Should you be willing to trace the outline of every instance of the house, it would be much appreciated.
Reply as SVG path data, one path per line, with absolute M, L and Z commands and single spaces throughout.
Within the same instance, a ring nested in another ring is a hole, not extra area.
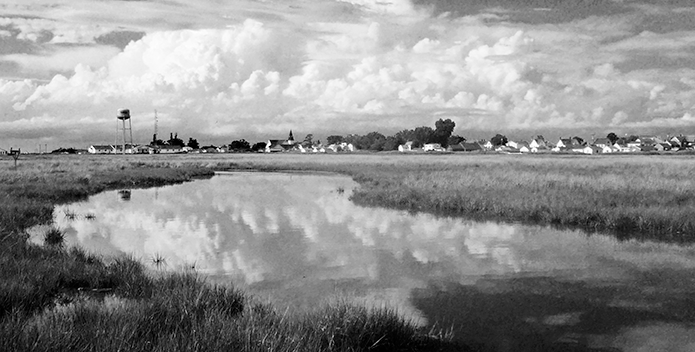
M 576 144 L 572 138 L 560 138 L 556 144 L 552 149 L 553 152 L 561 152 L 561 151 L 565 152 L 572 151 L 575 149 L 583 149 L 583 146 L 579 145 Z
M 271 139 L 266 142 L 265 152 L 268 153 L 279 152 L 283 152 L 287 149 L 283 147 L 283 143 L 287 140 Z
M 635 149 L 635 148 L 639 150 L 641 149 L 642 143 L 640 139 L 637 139 L 637 140 L 629 142 L 627 142 L 626 146 L 629 148 Z
M 518 143 L 517 147 L 521 153 L 526 153 L 530 152 L 531 149 L 529 143 L 524 141 Z
M 602 149 L 601 150 L 600 153 L 605 154 L 613 153 L 615 150 L 612 145 L 606 145 L 598 148 Z
M 593 154 L 593 150 L 588 146 L 574 145 L 571 150 L 574 153 Z
M 645 152 L 659 152 L 664 151 L 664 146 L 661 144 L 645 144 L 640 147 L 640 151 Z
M 567 149 L 571 149 L 571 148 L 573 145 L 572 140 L 569 138 L 560 138 L 556 144 L 556 148 L 561 149 L 559 150 Z
M 183 147 L 179 146 L 171 145 L 160 145 L 155 148 L 156 149 L 156 153 L 167 154 L 174 154 L 183 153 L 184 151 Z
M 334 152 L 334 153 L 339 151 L 340 146 L 336 144 L 332 144 L 326 147 L 326 152 Z
M 628 142 L 628 144 L 620 144 L 616 142 L 614 146 L 615 149 L 622 153 L 632 153 L 641 151 L 641 146 L 640 148 L 639 144 L 635 145 L 634 142 L 631 146 Z
M 607 138 L 599 138 L 595 140 L 594 141 L 592 145 L 602 148 L 606 146 L 608 146 L 612 145 L 611 141 Z
M 452 152 L 462 152 L 466 151 L 464 147 L 460 143 L 456 144 L 451 144 L 447 147 L 447 151 Z
M 399 153 L 400 152 L 405 152 L 412 151 L 412 147 L 413 143 L 412 141 L 409 141 L 404 144 L 398 146 Z
M 296 149 L 296 143 L 294 140 L 292 130 L 290 130 L 289 135 L 287 139 L 271 139 L 266 142 L 266 146 L 265 151 L 267 153 L 278 152 L 282 152 L 291 150 Z
M 423 145 L 423 150 L 426 152 L 432 151 L 439 152 L 445 151 L 445 149 L 441 147 L 441 144 L 437 143 L 428 143 Z
M 533 139 L 529 144 L 529 148 L 532 149 L 537 149 L 542 146 L 546 146 L 545 141 L 540 142 L 536 139 Z
M 517 142 L 509 140 L 506 144 L 507 146 L 512 148 L 517 149 L 519 148 L 519 144 Z
M 485 141 L 487 142 L 483 144 L 483 147 L 487 150 L 492 150 L 494 146 L 493 145 L 491 141 Z
M 495 150 L 496 152 L 504 154 L 521 154 L 520 150 L 516 148 L 513 148 L 509 146 L 503 145 L 505 146 L 498 146 Z
M 530 152 L 533 153 L 542 153 L 551 151 L 552 150 L 545 145 L 540 145 L 536 147 L 534 146 L 529 146 Z
M 672 145 L 672 149 L 680 149 L 682 145 L 682 142 L 680 138 L 676 136 L 675 136 L 671 138 L 667 141 Z
M 448 151 L 457 152 L 465 152 L 482 151 L 485 149 L 484 148 L 480 143 L 476 142 L 461 142 L 461 143 L 450 145 L 447 149 Z
M 116 150 L 114 146 L 110 145 L 90 145 L 87 149 L 89 153 L 94 154 L 111 154 L 116 152 Z

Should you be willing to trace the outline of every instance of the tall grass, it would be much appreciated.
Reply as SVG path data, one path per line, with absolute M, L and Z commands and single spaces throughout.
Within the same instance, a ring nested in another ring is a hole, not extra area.
M 192 273 L 170 274 L 146 271 L 144 263 L 125 257 L 106 260 L 77 248 L 61 247 L 63 235 L 59 229 L 52 228 L 45 235 L 46 247 L 28 243 L 24 230 L 34 225 L 50 223 L 54 204 L 78 200 L 105 189 L 135 188 L 174 183 L 212 174 L 212 168 L 274 168 L 268 165 L 247 165 L 183 157 L 179 159 L 139 157 L 93 157 L 63 156 L 55 158 L 27 156 L 15 171 L 0 164 L 0 238 L 0 351 L 218 351 L 222 350 L 259 351 L 461 350 L 449 340 L 420 329 L 388 309 L 371 309 L 349 304 L 326 306 L 315 312 L 289 316 L 277 313 L 271 306 L 255 302 L 243 293 L 228 286 L 212 286 Z M 152 262 L 165 265 L 165 258 L 155 257 Z
M 145 156 L 109 157 L 92 156 L 26 157 L 16 170 L 0 160 L 0 304 L 0 350 L 102 351 L 214 351 L 225 350 L 264 351 L 460 350 L 465 347 L 452 345 L 443 333 L 422 330 L 387 308 L 371 309 L 343 302 L 329 305 L 305 314 L 283 314 L 229 287 L 211 286 L 192 274 L 151 274 L 142 263 L 128 257 L 109 261 L 81 250 L 28 244 L 24 229 L 51 221 L 54 204 L 78 200 L 102 190 L 142 187 L 173 183 L 211 175 L 212 170 L 279 170 L 337 172 L 352 176 L 361 186 L 351 197 L 358 204 L 470 217 L 547 224 L 611 232 L 620 237 L 692 242 L 695 231 L 695 179 L 695 164 L 686 156 L 622 156 L 600 157 L 566 156 L 438 155 L 252 155 Z
M 204 163 L 218 169 L 297 170 L 316 170 L 342 173 L 352 176 L 361 186 L 352 194 L 352 200 L 361 205 L 385 207 L 480 219 L 542 224 L 610 233 L 622 238 L 646 239 L 673 242 L 693 242 L 695 238 L 695 187 L 695 166 L 690 155 L 617 155 L 595 156 L 563 155 L 498 155 L 460 154 L 438 155 L 359 154 L 355 155 L 270 155 L 235 157 L 232 161 L 219 157 L 210 159 Z

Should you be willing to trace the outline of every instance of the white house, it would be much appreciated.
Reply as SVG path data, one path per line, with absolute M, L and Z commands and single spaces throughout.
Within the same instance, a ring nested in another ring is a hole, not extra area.
M 428 143 L 423 145 L 423 150 L 427 152 L 430 151 L 434 151 L 438 152 L 445 151 L 444 148 L 441 147 L 441 144 L 437 143 Z
M 606 146 L 610 146 L 611 144 L 610 140 L 607 138 L 597 138 L 593 143 L 593 145 L 597 146 L 602 148 Z
M 110 145 L 90 145 L 87 149 L 89 153 L 94 154 L 111 154 L 116 152 L 116 150 L 114 146 Z
M 413 142 L 411 141 L 409 141 L 404 144 L 400 145 L 399 146 L 398 148 L 399 152 L 403 152 L 412 151 L 412 146 Z
M 170 154 L 183 153 L 184 151 L 183 147 L 179 146 L 169 145 L 160 145 L 162 146 L 158 146 L 158 153 L 165 154 Z

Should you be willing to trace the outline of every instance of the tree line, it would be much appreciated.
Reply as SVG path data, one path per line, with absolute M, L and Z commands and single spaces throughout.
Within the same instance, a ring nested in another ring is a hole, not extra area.
M 434 143 L 438 143 L 445 148 L 449 145 L 463 142 L 466 138 L 452 134 L 456 123 L 449 119 L 439 119 L 435 124 L 435 128 L 423 126 L 412 129 L 406 129 L 398 132 L 391 136 L 386 136 L 378 132 L 371 132 L 364 135 L 354 134 L 350 134 L 345 136 L 337 135 L 328 136 L 326 141 L 329 145 L 333 144 L 346 143 L 352 144 L 356 149 L 378 151 L 382 151 L 397 150 L 399 146 L 411 141 L 413 148 L 420 148 L 425 144 Z

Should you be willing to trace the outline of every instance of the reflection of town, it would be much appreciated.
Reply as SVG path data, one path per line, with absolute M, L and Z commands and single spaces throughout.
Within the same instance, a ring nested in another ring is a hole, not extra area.
M 146 190 L 133 190 L 127 203 L 112 191 L 94 196 L 87 202 L 62 206 L 55 211 L 57 225 L 65 229 L 67 240 L 94 251 L 107 254 L 129 253 L 144 260 L 161 255 L 166 261 L 166 266 L 173 269 L 191 266 L 217 280 L 234 282 L 287 299 L 298 296 L 307 301 L 319 299 L 328 292 L 348 292 L 359 296 L 391 301 L 412 314 L 418 315 L 407 302 L 413 289 L 427 287 L 434 282 L 473 284 L 482 276 L 533 273 L 585 280 L 619 280 L 635 267 L 657 263 L 662 267 L 670 262 L 677 266 L 695 267 L 690 251 L 662 245 L 644 250 L 650 245 L 628 242 L 622 243 L 601 235 L 587 236 L 579 232 L 562 232 L 548 228 L 470 221 L 375 208 L 361 208 L 350 202 L 349 193 L 355 185 L 350 179 L 342 177 L 252 173 L 234 173 L 186 184 Z M 76 213 L 93 213 L 94 219 L 72 219 L 62 216 L 66 210 Z

